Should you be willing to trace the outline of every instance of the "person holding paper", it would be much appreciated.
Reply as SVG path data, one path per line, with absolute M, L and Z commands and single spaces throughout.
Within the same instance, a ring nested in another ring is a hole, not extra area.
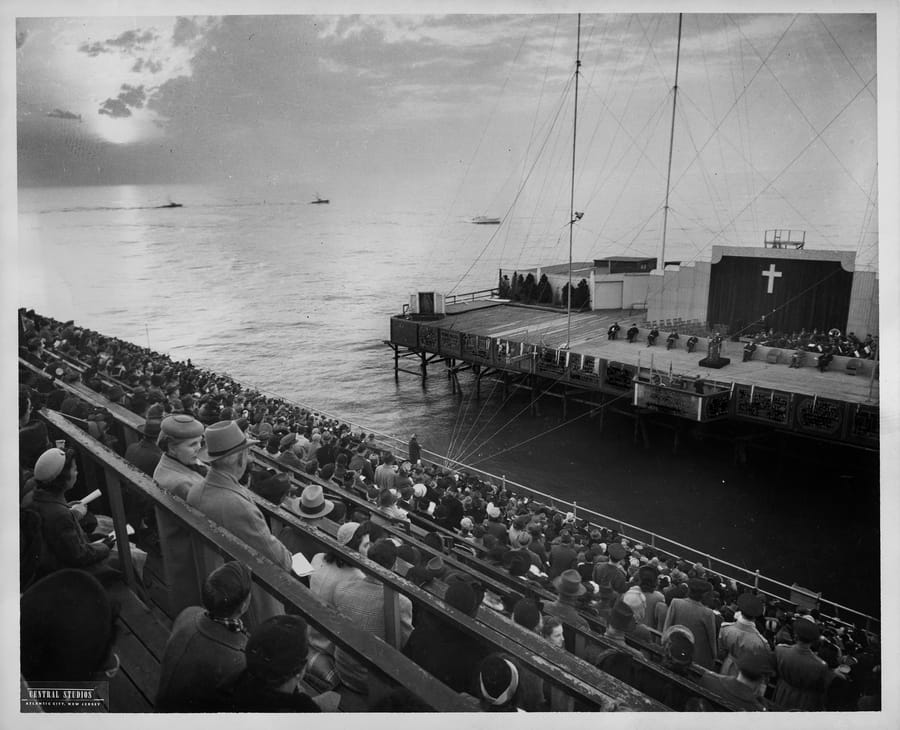
M 37 570 L 38 578 L 63 568 L 80 568 L 95 574 L 108 573 L 113 570 L 109 562 L 111 542 L 90 542 L 79 522 L 88 509 L 82 504 L 70 508 L 64 494 L 73 487 L 78 476 L 75 450 L 52 448 L 45 451 L 37 460 L 34 471 L 35 486 L 32 502 L 29 508 L 41 516 L 42 548 Z

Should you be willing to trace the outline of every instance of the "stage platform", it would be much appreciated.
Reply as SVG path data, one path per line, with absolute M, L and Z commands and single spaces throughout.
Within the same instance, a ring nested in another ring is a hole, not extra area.
M 824 373 L 818 371 L 815 354 L 805 353 L 803 367 L 789 368 L 791 351 L 759 347 L 751 361 L 743 362 L 743 342 L 722 342 L 721 355 L 732 361 L 721 369 L 701 367 L 699 362 L 707 356 L 707 340 L 701 337 L 693 353 L 685 350 L 687 335 L 682 332 L 674 350 L 666 350 L 667 330 L 661 329 L 656 345 L 647 347 L 647 328 L 641 327 L 645 312 L 632 310 L 607 310 L 573 313 L 570 323 L 564 311 L 491 300 L 449 305 L 445 317 L 420 319 L 404 314 L 392 317 L 390 345 L 395 349 L 395 371 L 402 356 L 419 355 L 423 376 L 428 363 L 440 358 L 452 366 L 461 361 L 475 366 L 478 373 L 492 368 L 495 373 L 520 376 L 525 374 L 557 381 L 566 386 L 604 394 L 634 390 L 633 405 L 699 421 L 735 417 L 877 449 L 879 389 L 876 361 L 856 361 L 854 370 L 847 369 L 849 358 L 836 357 Z M 608 340 L 607 330 L 616 321 L 621 327 L 617 341 Z M 634 324 L 641 330 L 634 343 L 629 343 L 624 334 Z M 704 396 L 716 395 L 717 402 L 701 403 Z

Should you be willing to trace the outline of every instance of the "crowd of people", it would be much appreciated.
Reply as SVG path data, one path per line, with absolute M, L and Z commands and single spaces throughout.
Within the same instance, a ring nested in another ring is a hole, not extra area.
M 753 335 L 752 342 L 760 346 L 773 347 L 811 353 L 819 355 L 826 354 L 863 359 L 877 360 L 878 348 L 878 337 L 868 333 L 862 339 L 853 332 L 843 334 L 838 328 L 832 328 L 826 331 L 813 330 L 808 333 L 805 328 L 791 333 L 777 332 L 771 328 Z
M 111 671 L 114 638 L 101 631 L 96 652 L 70 677 L 52 676 L 54 668 L 42 660 L 46 640 L 38 627 L 54 620 L 51 597 L 59 580 L 83 573 L 80 586 L 102 604 L 97 588 L 119 578 L 105 517 L 66 497 L 79 480 L 73 450 L 51 445 L 45 424 L 31 415 L 34 408 L 47 407 L 64 412 L 155 480 L 160 488 L 182 499 L 288 571 L 299 553 L 311 567 L 302 579 L 316 595 L 364 631 L 384 639 L 384 592 L 377 578 L 345 563 L 340 552 L 325 551 L 307 533 L 270 523 L 249 497 L 250 490 L 294 512 L 313 531 L 330 520 L 339 543 L 420 586 L 438 580 L 446 584 L 445 602 L 472 617 L 484 606 L 676 709 L 710 709 L 699 700 L 639 669 L 650 660 L 746 710 L 876 710 L 880 705 L 880 661 L 877 637 L 761 595 L 705 568 L 659 551 L 469 473 L 426 462 L 414 436 L 404 456 L 379 447 L 373 434 L 354 432 L 349 424 L 242 386 L 232 379 L 82 328 L 23 311 L 20 356 L 35 367 L 62 381 L 80 381 L 143 417 L 143 439 L 129 446 L 113 443 L 108 415 L 84 405 L 45 378 L 27 376 L 19 389 L 22 607 L 44 600 L 43 608 L 28 611 L 36 629 L 22 630 L 22 674 L 25 681 L 86 678 Z M 124 505 L 138 543 L 161 554 L 176 618 L 162 664 L 157 706 L 159 710 L 332 711 L 356 697 L 356 707 L 390 711 L 422 710 L 408 691 L 382 684 L 357 655 L 336 644 L 250 580 L 246 566 L 224 561 L 164 510 L 133 496 Z M 569 708 L 565 696 L 509 656 L 493 653 L 443 617 L 420 609 L 399 597 L 399 642 L 407 656 L 473 703 L 473 709 L 547 711 Z M 446 534 L 493 570 L 505 572 L 521 590 L 498 597 L 470 573 L 450 570 L 439 555 L 451 552 Z M 285 470 L 252 463 L 251 446 L 264 449 L 275 463 L 317 475 L 333 492 L 315 482 L 296 493 Z M 434 556 L 388 538 L 385 526 L 410 521 L 421 527 Z M 576 631 L 604 625 L 607 643 L 580 642 Z M 339 496 L 346 488 L 381 509 L 372 513 Z M 661 653 L 649 648 L 659 638 Z

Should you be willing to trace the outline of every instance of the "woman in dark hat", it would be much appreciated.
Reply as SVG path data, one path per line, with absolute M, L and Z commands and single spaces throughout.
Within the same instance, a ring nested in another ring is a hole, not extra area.
M 270 618 L 259 625 L 250 636 L 245 648 L 246 668 L 234 683 L 229 710 L 236 712 L 308 712 L 337 711 L 341 696 L 334 692 L 327 692 L 314 698 L 304 691 L 301 682 L 306 666 L 308 652 L 306 620 L 296 615 L 282 615 Z
M 116 621 L 118 609 L 96 578 L 81 570 L 63 569 L 33 584 L 20 598 L 21 627 L 20 632 L 20 671 L 25 682 L 88 682 L 107 681 L 118 671 L 119 661 L 112 649 L 116 638 Z M 43 707 L 44 712 L 65 711 L 69 709 L 55 701 Z
M 162 420 L 157 443 L 163 453 L 152 477 L 162 489 L 185 500 L 191 487 L 203 481 L 206 469 L 198 463 L 197 458 L 203 443 L 204 425 L 188 414 L 174 414 Z M 183 524 L 164 509 L 157 507 L 155 511 L 164 569 L 170 590 L 170 610 L 175 615 L 188 606 L 200 604 L 200 586 L 203 578 L 197 575 L 190 532 Z
M 403 650 L 406 655 L 438 679 L 459 692 L 477 693 L 477 685 L 472 682 L 480 662 L 487 653 L 480 643 L 448 620 L 424 610 L 416 619 L 416 624 Z M 481 598 L 476 587 L 462 576 L 449 581 L 443 598 L 445 603 L 471 618 L 477 614 Z
M 477 679 L 483 712 L 516 712 L 519 692 L 519 670 L 514 660 L 501 653 L 494 653 L 487 656 L 480 664 Z

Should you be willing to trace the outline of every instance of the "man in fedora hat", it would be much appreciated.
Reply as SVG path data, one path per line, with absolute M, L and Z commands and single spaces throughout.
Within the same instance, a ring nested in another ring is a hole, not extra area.
M 556 601 L 546 604 L 544 609 L 545 613 L 557 617 L 564 625 L 564 635 L 566 648 L 570 651 L 581 655 L 585 652 L 576 652 L 576 635 L 571 627 L 588 630 L 590 628 L 586 619 L 578 611 L 578 598 L 586 593 L 586 589 L 582 582 L 579 572 L 574 567 L 564 571 L 552 581 L 558 593 L 558 597 Z
M 191 487 L 187 497 L 188 503 L 228 530 L 245 543 L 286 570 L 291 569 L 292 554 L 270 531 L 261 512 L 252 499 L 248 488 L 238 482 L 249 466 L 249 448 L 259 442 L 247 438 L 235 421 L 220 421 L 206 428 L 205 434 L 206 444 L 197 458 L 210 464 L 210 469 L 205 479 Z M 251 604 L 245 621 L 251 629 L 269 617 L 284 613 L 283 605 L 255 583 L 251 592 Z M 206 575 L 223 562 L 220 556 L 194 535 L 194 550 L 198 575 Z
M 335 512 L 335 502 L 325 498 L 323 489 L 319 484 L 314 483 L 306 485 L 299 498 L 287 501 L 290 509 L 300 517 L 303 524 L 313 533 L 317 532 L 322 519 L 333 516 Z M 315 554 L 322 552 L 322 545 L 309 533 L 284 525 L 281 529 L 276 531 L 277 537 L 293 554 L 302 553 L 308 560 L 312 560 Z

